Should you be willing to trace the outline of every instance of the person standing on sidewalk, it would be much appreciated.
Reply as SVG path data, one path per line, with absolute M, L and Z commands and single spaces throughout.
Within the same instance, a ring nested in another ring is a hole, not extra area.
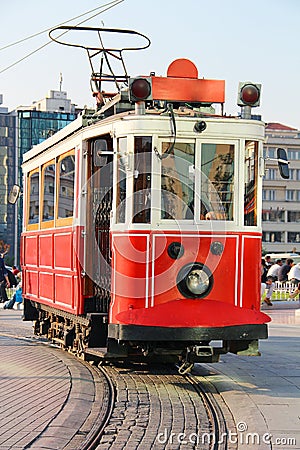
M 266 296 L 264 300 L 265 303 L 270 306 L 274 306 L 273 305 L 271 301 L 272 294 L 274 290 L 275 286 L 275 284 L 272 279 L 272 278 L 267 276 L 268 270 L 264 259 L 262 257 L 261 264 L 261 295 L 262 297 L 264 293 L 266 290 Z
M 8 301 L 7 293 L 6 292 L 6 288 L 8 288 L 10 287 L 10 283 L 8 275 L 8 272 L 5 266 L 4 259 L 1 255 L 0 260 L 0 293 L 1 301 L 4 302 Z

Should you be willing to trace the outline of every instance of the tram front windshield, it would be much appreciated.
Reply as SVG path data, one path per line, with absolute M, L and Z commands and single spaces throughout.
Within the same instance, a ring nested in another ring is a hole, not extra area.
M 161 142 L 161 156 L 158 164 L 153 153 L 153 138 L 148 136 L 134 137 L 134 149 L 133 160 L 128 155 L 128 143 L 126 138 L 119 139 L 118 145 L 116 203 L 117 210 L 116 217 L 116 223 L 124 223 L 128 220 L 136 224 L 150 224 L 152 220 L 175 221 L 188 221 L 198 223 L 205 220 L 212 220 L 235 221 L 241 214 L 236 205 L 241 203 L 242 195 L 237 186 L 238 179 L 243 180 L 240 173 L 239 178 L 235 172 L 237 165 L 236 157 L 237 151 L 236 143 L 217 143 L 209 142 L 203 143 L 178 141 L 170 149 L 170 142 Z M 245 141 L 244 174 L 244 226 L 257 226 L 257 178 L 258 142 Z M 152 172 L 159 166 L 159 174 Z M 159 198 L 155 193 L 159 191 Z
M 176 143 L 171 154 L 167 154 L 169 144 L 163 144 L 162 149 L 166 157 L 162 159 L 161 166 L 161 219 L 186 220 L 194 219 L 195 213 L 200 220 L 233 220 L 234 188 L 234 146 L 229 144 L 201 144 L 201 158 L 200 166 L 195 166 L 195 145 L 191 143 Z

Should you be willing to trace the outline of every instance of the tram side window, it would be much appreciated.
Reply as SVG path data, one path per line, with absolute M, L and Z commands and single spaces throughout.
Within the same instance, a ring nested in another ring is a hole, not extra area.
M 162 159 L 161 182 L 161 219 L 173 219 L 180 220 L 193 218 L 194 204 L 194 175 L 195 153 L 195 146 L 191 143 L 179 143 L 177 142 L 169 155 Z M 162 143 L 162 153 L 165 154 L 169 147 L 170 143 Z
M 245 148 L 245 181 L 244 204 L 244 225 L 249 226 L 257 226 L 257 188 L 258 166 L 258 143 L 254 141 L 246 141 Z
M 59 172 L 58 195 L 58 218 L 69 218 L 73 216 L 74 198 L 74 192 L 75 170 L 75 163 L 74 154 L 69 154 L 59 161 Z
M 234 145 L 226 144 L 216 144 L 202 143 L 201 164 L 201 200 L 202 206 L 201 208 L 202 218 L 220 220 L 233 220 L 234 184 Z
M 37 224 L 39 221 L 39 172 L 38 170 L 29 174 L 28 182 L 29 192 L 29 206 L 28 223 L 29 225 L 33 224 Z
M 43 189 L 43 202 L 42 221 L 47 222 L 45 221 L 50 221 L 54 220 L 54 211 L 55 189 L 55 166 L 54 162 L 51 164 L 46 166 L 43 170 L 43 177 L 42 181 Z
M 117 176 L 116 199 L 116 223 L 125 223 L 126 201 L 126 177 L 127 179 L 126 170 L 126 162 L 128 157 L 126 156 L 127 150 L 127 137 L 118 138 L 117 170 Z
M 133 215 L 134 213 L 133 222 L 136 223 L 150 223 L 151 217 L 151 185 L 152 151 L 152 137 L 135 137 L 134 146 L 134 185 L 133 208 Z

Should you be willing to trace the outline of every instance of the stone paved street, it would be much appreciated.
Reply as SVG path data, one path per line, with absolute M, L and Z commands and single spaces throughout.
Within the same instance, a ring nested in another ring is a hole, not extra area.
M 91 369 L 72 356 L 37 339 L 16 338 L 19 336 L 31 336 L 31 324 L 21 321 L 22 311 L 0 310 L 0 450 L 29 448 L 42 449 L 77 449 L 92 425 L 91 414 L 101 403 L 101 396 L 95 393 L 95 385 Z M 219 363 L 196 365 L 193 377 L 203 384 L 214 385 L 217 394 L 228 408 L 226 414 L 231 431 L 236 429 L 239 442 L 230 446 L 239 450 L 300 450 L 300 311 L 298 302 L 274 303 L 274 307 L 267 310 L 272 319 L 269 329 L 270 339 L 260 342 L 261 357 L 250 358 L 224 355 Z M 187 436 L 201 433 L 209 428 L 200 410 L 200 403 L 190 386 L 184 386 L 179 376 L 156 372 L 142 367 L 128 368 L 124 367 L 119 370 L 113 367 L 106 368 L 116 388 L 116 404 L 98 449 L 113 449 L 142 450 L 173 448 L 190 449 L 191 445 L 165 445 L 157 440 L 160 433 L 174 433 L 174 442 L 183 430 Z
M 72 356 L 62 351 L 39 342 L 35 343 L 24 339 L 13 338 L 8 334 L 0 337 L 0 450 L 31 448 L 61 449 L 68 445 L 73 439 L 77 439 L 76 434 L 90 415 L 94 404 L 95 388 L 93 376 L 89 368 Z M 31 333 L 31 324 L 21 322 L 21 311 L 0 310 L 0 332 L 8 331 L 25 335 Z M 16 323 L 16 327 L 10 328 L 7 323 Z

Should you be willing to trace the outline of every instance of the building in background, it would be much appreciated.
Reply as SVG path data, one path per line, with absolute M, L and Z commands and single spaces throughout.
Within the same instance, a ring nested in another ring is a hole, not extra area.
M 19 250 L 20 236 L 22 225 L 22 196 L 18 201 L 17 205 L 7 205 L 7 195 L 12 185 L 16 183 L 22 187 L 22 169 L 21 169 L 23 154 L 55 133 L 74 120 L 75 120 L 80 110 L 75 108 L 65 91 L 59 91 L 51 90 L 45 98 L 39 101 L 35 101 L 29 106 L 18 106 L 15 111 L 8 113 L 7 108 L 0 109 L 0 153 L 0 205 L 0 241 L 2 238 L 10 245 L 10 249 L 7 259 L 9 264 L 19 264 Z
M 0 95 L 0 252 L 5 250 L 8 245 L 10 248 L 9 254 L 14 254 L 16 249 L 15 232 L 18 211 L 17 206 L 9 204 L 7 203 L 8 194 L 16 178 L 17 168 L 16 130 L 16 117 L 15 113 L 9 113 L 8 108 L 1 106 L 3 102 L 3 95 Z
M 266 127 L 266 142 L 264 148 L 264 156 L 271 159 L 266 161 L 266 173 L 263 182 L 263 214 L 262 218 L 263 238 L 263 250 L 268 253 L 285 252 L 295 252 L 300 253 L 300 131 L 296 129 L 277 123 L 269 123 Z M 287 150 L 288 158 L 290 163 L 289 168 L 290 176 L 290 180 L 285 180 L 280 177 L 276 160 L 276 149 L 281 147 Z
M 16 108 L 17 116 L 17 122 L 18 132 L 17 136 L 18 150 L 19 155 L 22 161 L 22 155 L 36 145 L 40 143 L 71 122 L 76 118 L 79 111 L 75 109 L 75 105 L 71 103 L 71 100 L 67 99 L 67 93 L 63 91 L 58 91 L 50 90 L 47 97 L 39 101 L 34 101 L 31 106 L 20 106 Z

